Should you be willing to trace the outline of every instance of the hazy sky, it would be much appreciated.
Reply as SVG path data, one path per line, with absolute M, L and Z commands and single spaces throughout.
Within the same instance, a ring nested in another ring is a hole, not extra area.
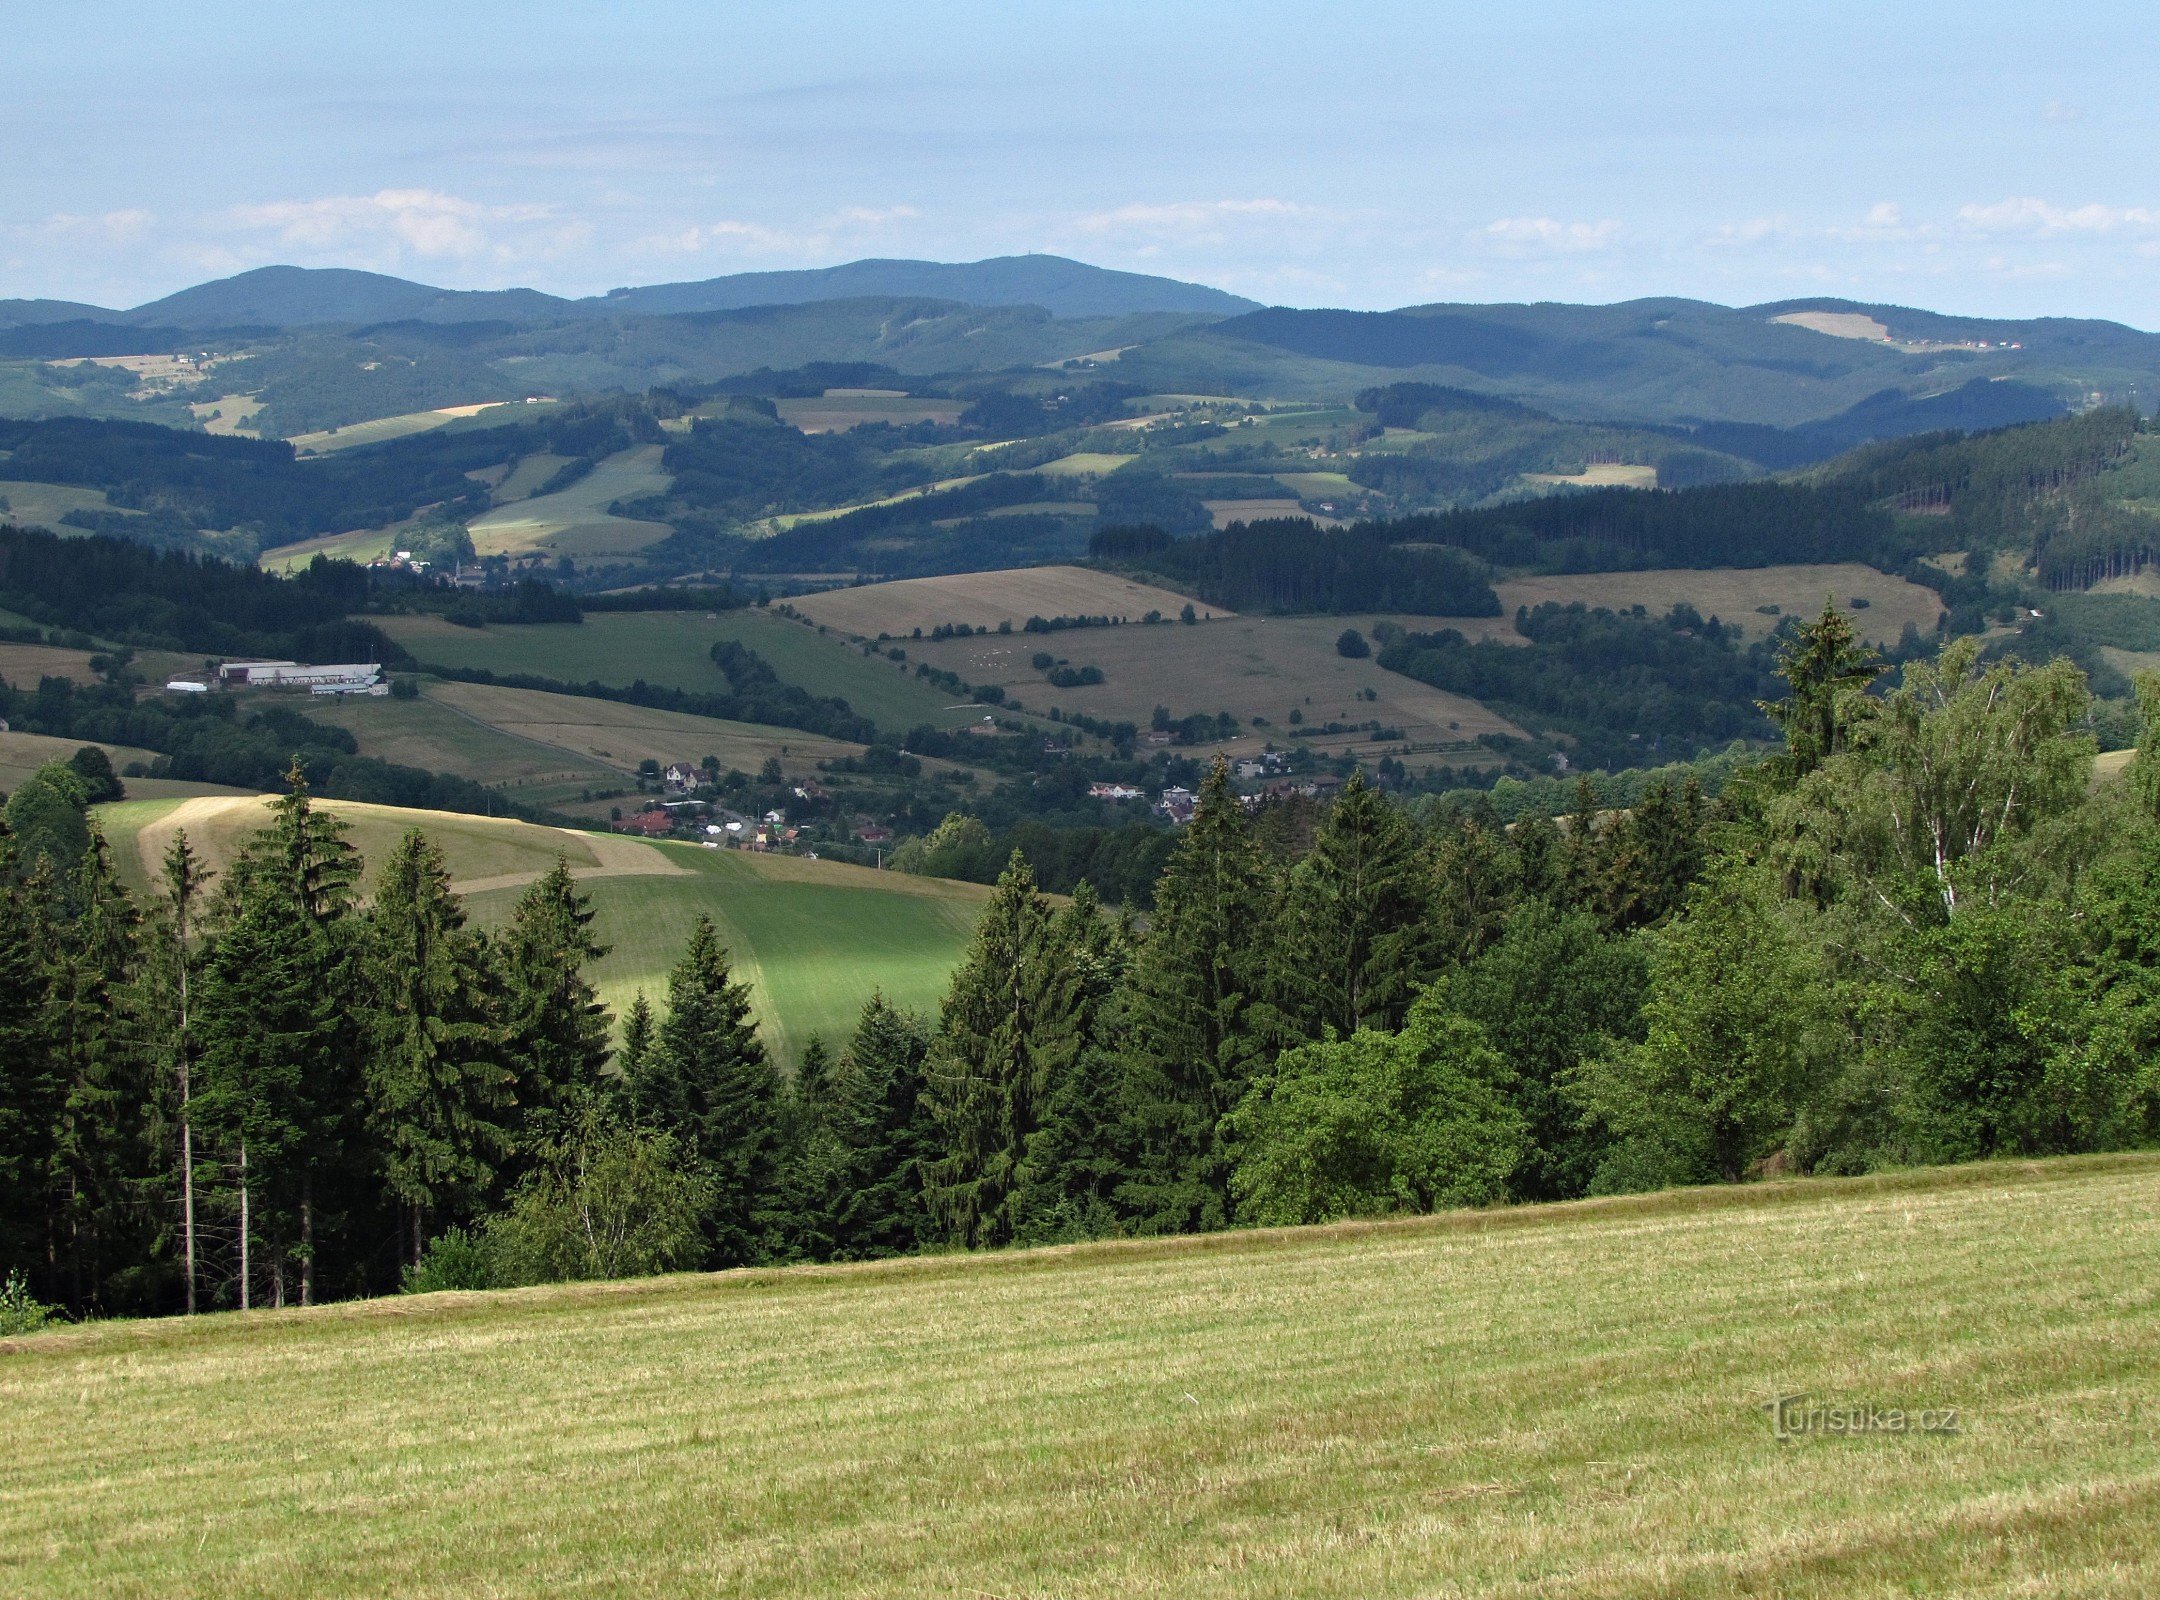
M 1608 299 L 1676 293 L 1738 303 L 1825 293 L 1979 313 L 2100 315 L 2160 329 L 2160 38 L 2149 4 L 1629 5 L 1148 3 L 512 4 L 467 0 L 332 6 L 197 3 L 6 6 L 0 108 L 0 293 L 126 303 L 272 261 L 367 267 L 463 288 L 527 284 L 562 293 L 886 255 L 956 260 L 1035 250 L 1210 282 L 1271 303 L 1380 307 L 1442 299 Z

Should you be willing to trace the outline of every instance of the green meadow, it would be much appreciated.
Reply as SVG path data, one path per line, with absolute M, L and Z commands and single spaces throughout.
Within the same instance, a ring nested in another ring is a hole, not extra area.
M 951 697 L 884 659 L 868 658 L 836 638 L 757 608 L 715 613 L 672 611 L 592 614 L 579 623 L 463 628 L 430 616 L 389 616 L 379 624 L 421 662 L 451 668 L 540 675 L 570 682 L 625 686 L 640 678 L 653 685 L 695 692 L 720 693 L 726 686 L 709 653 L 715 641 L 739 641 L 767 660 L 782 679 L 817 695 L 840 697 L 894 736 L 923 723 L 950 727 L 971 719 L 968 709 L 950 710 Z
M 792 1066 L 814 1035 L 836 1048 L 851 1034 L 862 1006 L 877 991 L 903 1006 L 934 1013 L 990 890 L 982 886 L 807 859 L 648 841 L 458 814 L 323 801 L 370 864 L 380 864 L 403 833 L 418 826 L 441 846 L 471 922 L 484 927 L 506 920 L 526 886 L 563 857 L 595 910 L 594 936 L 610 949 L 590 975 L 618 1018 L 639 990 L 663 1007 L 667 980 L 699 914 L 712 918 L 730 949 L 736 976 L 749 984 L 761 1036 L 778 1060 Z M 131 891 L 148 892 L 157 861 L 181 828 L 214 871 L 223 868 L 267 818 L 264 800 L 230 795 L 118 802 L 97 812 Z

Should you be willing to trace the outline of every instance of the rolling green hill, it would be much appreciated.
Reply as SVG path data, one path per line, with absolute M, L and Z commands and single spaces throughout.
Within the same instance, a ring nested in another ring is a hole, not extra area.
M 862 1005 L 877 990 L 904 1007 L 935 1009 L 989 891 L 981 886 L 818 861 L 545 828 L 498 819 L 328 801 L 318 803 L 347 824 L 349 842 L 378 864 L 404 832 L 419 826 L 442 847 L 473 922 L 484 927 L 506 919 L 524 888 L 563 856 L 594 903 L 596 938 L 612 948 L 592 976 L 618 1016 L 639 989 L 659 1004 L 696 915 L 712 917 L 732 951 L 738 976 L 750 983 L 760 1032 L 777 1058 L 792 1065 L 813 1035 L 836 1043 L 850 1034 Z M 263 825 L 265 800 L 245 797 L 204 797 L 191 800 L 123 801 L 98 810 L 130 888 L 142 890 L 176 830 L 183 829 L 214 868 L 227 864 L 246 836 Z
M 14 1595 L 592 1595 L 1535 1596 L 2145 1596 L 2160 1565 L 2159 1161 L 2139 1156 L 1966 1167 L 1856 1180 L 1805 1180 L 1389 1223 L 353 1303 L 322 1308 L 95 1325 L 0 1343 L 1 1561 Z M 1829 1408 L 1871 1416 L 1879 1432 L 1828 1432 Z

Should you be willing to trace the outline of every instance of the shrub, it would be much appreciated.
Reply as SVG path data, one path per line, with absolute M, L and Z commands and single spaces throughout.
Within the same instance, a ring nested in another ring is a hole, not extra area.
M 26 1282 L 18 1272 L 11 1271 L 4 1285 L 0 1285 L 0 1337 L 10 1337 L 38 1332 L 59 1318 L 58 1310 L 33 1298 Z
M 485 1241 L 454 1225 L 430 1241 L 418 1264 L 405 1268 L 400 1289 L 406 1293 L 424 1293 L 454 1290 L 479 1290 L 495 1286 L 495 1278 Z
M 1335 645 L 1339 655 L 1347 658 L 1358 659 L 1368 657 L 1371 653 L 1369 644 L 1363 635 L 1355 629 L 1345 629 L 1338 637 Z

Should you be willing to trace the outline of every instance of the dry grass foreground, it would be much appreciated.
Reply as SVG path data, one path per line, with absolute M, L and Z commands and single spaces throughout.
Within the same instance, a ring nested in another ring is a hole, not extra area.
M 1173 618 L 1188 601 L 1186 595 L 1102 572 L 1067 566 L 1047 566 L 902 580 L 823 592 L 791 603 L 815 622 L 856 637 L 874 638 L 882 633 L 903 639 L 919 626 L 926 634 L 939 625 L 960 623 L 991 628 L 1010 621 L 1016 633 L 1030 616 L 1124 616 L 1136 622 L 1151 610 Z M 1198 608 L 1220 619 L 1235 613 L 1194 602 Z
M 2160 1586 L 2160 1161 L 2125 1157 L 1769 1185 L 1376 1225 L 422 1299 L 87 1328 L 0 1344 L 0 1587 L 20 1596 L 311 1595 L 1677 1596 L 2150 1595 Z M 1956 1431 L 1775 1438 L 1763 1403 L 1793 1393 L 1878 1407 L 1956 1408 Z

